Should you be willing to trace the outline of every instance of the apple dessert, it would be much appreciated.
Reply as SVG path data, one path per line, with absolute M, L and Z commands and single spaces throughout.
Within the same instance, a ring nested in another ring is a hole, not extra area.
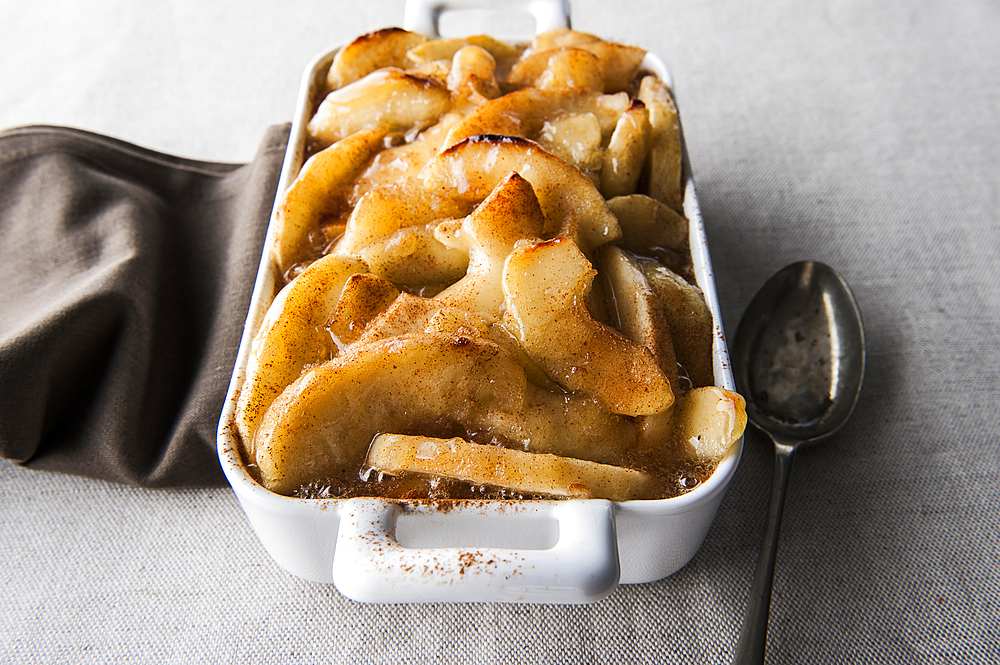
M 574 497 L 623 500 L 664 498 L 684 493 L 705 479 L 746 428 L 742 397 L 714 386 L 712 317 L 693 276 L 683 193 L 682 145 L 677 112 L 668 86 L 642 67 L 645 51 L 566 29 L 543 33 L 526 46 L 513 46 L 485 36 L 432 40 L 395 27 L 363 36 L 337 52 L 308 125 L 307 160 L 277 205 L 270 251 L 280 276 L 278 290 L 253 341 L 234 419 L 246 464 L 261 484 L 276 493 L 309 498 L 363 496 L 419 499 Z

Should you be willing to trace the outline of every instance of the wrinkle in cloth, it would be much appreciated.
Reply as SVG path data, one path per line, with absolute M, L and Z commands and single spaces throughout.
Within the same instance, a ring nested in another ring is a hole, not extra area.
M 223 485 L 225 480 L 215 454 L 215 434 L 238 349 L 290 127 L 286 124 L 269 128 L 253 161 L 245 165 L 195 161 L 157 153 L 111 138 L 67 128 L 30 127 L 0 132 L 0 455 L 26 466 L 148 487 Z

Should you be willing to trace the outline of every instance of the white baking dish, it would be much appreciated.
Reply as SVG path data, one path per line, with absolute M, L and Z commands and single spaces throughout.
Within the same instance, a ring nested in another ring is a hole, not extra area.
M 439 505 L 368 498 L 317 500 L 291 498 L 272 493 L 255 482 L 244 466 L 232 421 L 251 343 L 273 296 L 277 270 L 269 255 L 275 227 L 269 230 L 239 353 L 218 432 L 218 454 L 224 471 L 260 541 L 277 563 L 293 574 L 320 583 L 332 583 L 350 599 L 373 602 L 497 601 L 559 603 L 591 602 L 605 597 L 620 584 L 649 582 L 666 577 L 685 565 L 701 546 L 743 450 L 740 439 L 708 480 L 684 496 L 661 500 L 618 502 L 599 500 L 533 501 L 456 501 Z M 686 187 L 684 206 L 689 221 L 694 272 L 715 320 L 714 355 L 716 385 L 734 390 L 704 229 L 685 155 Z M 291 183 L 303 162 L 306 128 L 315 94 L 337 49 L 319 56 L 306 68 L 278 189 L 281 193 Z M 404 26 L 436 37 L 438 16 L 443 9 L 485 6 L 486 2 L 409 2 Z M 538 31 L 569 24 L 565 0 L 526 0 L 514 4 L 536 16 Z M 648 56 L 645 65 L 669 84 L 669 73 L 659 58 Z

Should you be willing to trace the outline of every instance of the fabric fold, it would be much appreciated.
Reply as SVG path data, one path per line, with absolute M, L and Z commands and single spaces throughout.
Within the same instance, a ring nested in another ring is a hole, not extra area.
M 0 133 L 0 455 L 27 466 L 149 487 L 222 485 L 225 481 L 215 454 L 215 434 L 247 311 L 288 136 L 288 124 L 269 128 L 253 161 L 242 165 L 195 161 L 158 153 L 111 138 L 61 127 L 26 127 Z

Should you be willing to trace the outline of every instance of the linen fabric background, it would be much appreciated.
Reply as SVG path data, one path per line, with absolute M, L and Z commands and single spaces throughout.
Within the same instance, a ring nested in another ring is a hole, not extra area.
M 979 663 L 1000 661 L 1000 434 L 1000 122 L 1000 6 L 989 0 L 953 2 L 676 2 L 573 2 L 573 27 L 644 47 L 660 55 L 671 68 L 710 244 L 727 332 L 733 333 L 746 304 L 771 273 L 798 259 L 817 259 L 835 266 L 852 285 L 864 315 L 869 347 L 867 381 L 853 419 L 834 439 L 797 457 L 784 517 L 769 635 L 769 663 Z M 703 547 L 689 565 L 665 581 L 619 588 L 609 599 L 590 606 L 431 605 L 365 606 L 344 599 L 335 589 L 298 580 L 278 568 L 261 549 L 229 488 L 147 489 L 0 462 L 0 660 L 6 662 L 717 663 L 730 661 L 756 564 L 772 470 L 770 445 L 751 429 L 740 466 Z M 38 2 L 0 5 L 0 127 L 41 123 L 78 127 L 188 158 L 235 164 L 254 160 L 270 126 L 290 120 L 301 72 L 314 54 L 368 30 L 402 22 L 400 1 L 293 0 L 271 4 L 170 2 Z M 1 284 L 0 308 L 14 297 L 9 284 Z

